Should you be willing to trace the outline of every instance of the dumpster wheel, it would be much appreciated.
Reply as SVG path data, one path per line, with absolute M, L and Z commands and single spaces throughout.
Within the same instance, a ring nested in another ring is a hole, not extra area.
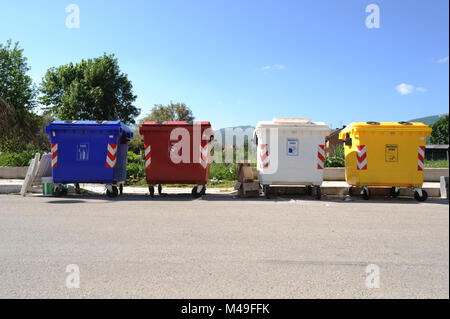
M 158 184 L 158 194 L 161 195 L 162 195 L 162 185 L 160 184 Z
M 106 194 L 108 197 L 113 198 L 118 196 L 119 192 L 118 188 L 116 187 L 118 186 L 111 186 L 111 191 L 108 189 L 107 188 Z
M 269 199 L 270 199 L 270 185 L 263 185 L 263 191 L 265 195 L 266 198 Z
M 353 195 L 353 186 L 349 186 L 347 190 L 348 190 L 348 194 L 351 198 Z
M 59 197 L 63 195 L 62 189 L 61 186 L 57 185 L 56 184 L 53 188 L 53 192 L 52 190 L 54 196 L 57 197 Z
M 315 196 L 314 196 L 316 200 L 321 200 L 322 195 L 321 192 L 321 187 L 319 186 L 315 186 Z
M 390 190 L 390 196 L 394 198 L 398 197 L 400 194 L 400 188 L 396 187 L 392 187 Z
M 361 189 L 361 194 L 364 200 L 369 200 L 370 198 L 370 191 L 368 187 L 367 186 L 363 186 Z
M 149 188 L 150 197 L 153 198 L 154 198 L 154 194 L 155 190 L 153 185 L 150 185 Z
M 422 189 L 418 190 L 416 189 L 414 192 L 414 197 L 417 201 L 422 202 L 426 201 L 428 197 L 428 195 L 426 191 Z M 421 193 L 423 194 L 420 194 Z
M 198 185 L 197 185 L 195 186 L 194 186 L 191 192 L 191 193 L 194 198 L 198 198 L 204 195 L 205 195 L 206 189 L 206 185 L 203 185 L 203 186 L 200 192 L 198 192 Z
M 310 185 L 306 185 L 305 189 L 305 193 L 308 195 L 312 195 L 312 186 Z
M 68 189 L 61 184 L 56 184 L 58 185 L 54 185 L 53 190 L 53 194 L 55 197 L 59 197 L 64 196 L 68 194 Z

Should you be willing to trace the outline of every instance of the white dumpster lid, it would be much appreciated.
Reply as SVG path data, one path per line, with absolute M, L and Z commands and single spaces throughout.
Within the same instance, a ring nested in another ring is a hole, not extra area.
M 329 129 L 329 126 L 323 122 L 314 122 L 307 118 L 275 118 L 271 121 L 262 121 L 258 122 L 257 127 L 303 127 L 307 128 L 320 127 L 324 128 Z

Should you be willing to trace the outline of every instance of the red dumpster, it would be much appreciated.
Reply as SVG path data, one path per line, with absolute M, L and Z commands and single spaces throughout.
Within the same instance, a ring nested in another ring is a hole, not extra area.
M 182 121 L 162 122 L 164 123 L 148 122 L 144 122 L 139 131 L 144 138 L 146 177 L 149 186 L 150 196 L 154 197 L 154 186 L 158 184 L 158 191 L 160 195 L 162 191 L 162 184 L 197 184 L 192 190 L 193 197 L 199 197 L 205 194 L 206 189 L 206 185 L 209 179 L 209 167 L 210 143 L 214 137 L 210 122 L 198 122 L 190 123 Z

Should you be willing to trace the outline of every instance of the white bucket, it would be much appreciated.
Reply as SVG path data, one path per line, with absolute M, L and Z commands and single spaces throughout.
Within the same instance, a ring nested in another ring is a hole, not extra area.
M 42 188 L 43 196 L 51 196 L 53 195 L 52 190 L 53 192 L 53 181 L 52 177 L 42 177 L 41 180 L 42 184 Z

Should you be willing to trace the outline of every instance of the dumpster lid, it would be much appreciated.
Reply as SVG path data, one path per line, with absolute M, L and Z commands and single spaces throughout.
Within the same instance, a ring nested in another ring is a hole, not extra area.
M 376 122 L 370 121 L 368 122 L 353 122 L 340 132 L 343 133 L 347 133 L 353 129 L 376 130 L 406 130 L 404 129 L 415 131 L 422 130 L 427 131 L 431 131 L 430 127 L 420 122 Z
M 120 134 L 121 132 L 125 132 L 129 134 L 133 134 L 132 133 L 131 129 L 120 121 L 96 121 L 74 120 L 68 121 L 54 121 L 49 124 L 46 128 L 47 134 L 50 134 L 50 131 L 61 130 L 118 130 Z
M 195 124 L 200 125 L 202 125 L 211 126 L 211 125 L 209 121 L 196 121 L 192 122 L 182 121 L 171 121 L 159 122 L 151 121 L 147 121 L 143 123 L 142 126 L 157 126 L 162 125 L 167 126 L 165 125 L 182 126 L 187 126 Z
M 257 127 L 302 127 L 307 129 L 311 128 L 324 128 L 328 130 L 329 126 L 323 122 L 314 122 L 307 118 L 275 118 L 271 121 L 262 121 L 258 122 Z

